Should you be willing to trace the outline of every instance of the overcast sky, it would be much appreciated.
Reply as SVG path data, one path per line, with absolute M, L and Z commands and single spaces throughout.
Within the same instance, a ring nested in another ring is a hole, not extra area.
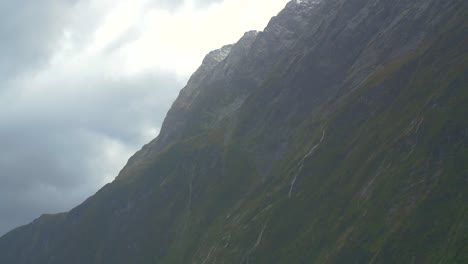
M 235 42 L 247 31 L 252 29 L 263 30 L 270 18 L 284 8 L 286 0 L 58 0 L 0 0 L 0 236 L 14 227 L 28 223 L 43 213 L 54 213 L 70 210 L 115 177 L 131 155 L 157 134 L 166 112 L 192 72 L 197 68 L 206 53 L 223 45 Z

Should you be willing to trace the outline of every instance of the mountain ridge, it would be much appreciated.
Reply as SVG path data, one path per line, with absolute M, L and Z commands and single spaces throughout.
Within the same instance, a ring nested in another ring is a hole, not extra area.
M 0 262 L 11 263 L 309 263 L 461 263 L 468 260 L 468 220 L 467 159 L 468 139 L 466 79 L 468 75 L 467 4 L 462 1 L 404 1 L 356 0 L 298 1 L 292 0 L 268 25 L 263 32 L 248 32 L 238 43 L 210 53 L 182 91 L 169 112 L 158 137 L 135 154 L 113 183 L 106 185 L 95 195 L 68 213 L 53 216 L 47 215 L 0 238 Z

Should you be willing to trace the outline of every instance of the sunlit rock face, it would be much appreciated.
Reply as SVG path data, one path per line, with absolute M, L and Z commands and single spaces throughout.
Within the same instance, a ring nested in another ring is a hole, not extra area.
M 468 198 L 466 152 L 468 148 L 466 50 L 468 40 L 466 35 L 468 6 L 465 1 L 405 0 L 394 2 L 375 0 L 325 0 L 321 1 L 293 0 L 260 32 L 247 32 L 238 42 L 209 53 L 183 89 L 167 115 L 159 136 L 132 157 L 117 179 L 69 213 L 43 216 L 29 225 L 13 231 L 0 239 L 0 263 L 97 263 L 388 263 L 464 263 L 468 259 L 466 237 L 468 231 L 466 209 Z

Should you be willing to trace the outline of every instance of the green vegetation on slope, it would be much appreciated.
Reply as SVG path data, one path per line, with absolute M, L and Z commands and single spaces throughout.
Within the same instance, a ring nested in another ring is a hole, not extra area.
M 242 263 L 468 263 L 468 71 L 468 6 L 461 1 L 426 1 L 400 1 L 394 4 L 384 1 L 357 0 L 353 3 L 329 0 L 320 10 L 328 14 L 306 17 L 305 26 L 292 35 L 296 38 L 281 57 L 267 65 L 249 61 L 250 52 L 231 79 L 204 83 L 203 92 L 190 102 L 192 112 L 181 112 L 177 125 L 179 137 L 134 163 L 125 171 L 126 177 L 120 177 L 69 213 L 53 216 L 44 216 L 29 225 L 13 231 L 0 239 L 0 262 L 21 264 L 102 263 Z M 261 66 L 267 68 L 263 81 L 256 87 L 248 74 Z M 297 22 L 297 17 L 289 19 L 294 10 L 287 10 L 276 20 L 285 24 Z M 269 50 L 257 43 L 256 51 L 270 59 Z M 438 6 L 451 7 L 441 16 L 433 15 Z M 415 18 L 411 14 L 425 8 L 429 11 Z M 422 39 L 411 36 L 422 32 L 430 32 Z M 243 99 L 237 109 L 230 104 Z M 434 26 L 425 25 L 434 18 Z M 263 38 L 271 37 L 266 29 Z M 376 58 L 377 63 L 364 64 Z

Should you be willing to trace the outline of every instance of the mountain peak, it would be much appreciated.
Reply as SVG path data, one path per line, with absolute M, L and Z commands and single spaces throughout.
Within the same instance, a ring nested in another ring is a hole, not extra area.
M 287 7 L 299 6 L 302 7 L 309 7 L 320 4 L 323 1 L 321 0 L 291 0 L 287 5 Z
M 61 215 L 47 215 L 0 238 L 0 263 L 39 264 L 213 263 L 220 260 L 227 263 L 465 263 L 468 258 L 467 176 L 468 116 L 467 68 L 466 5 L 462 0 L 399 0 L 398 4 L 372 0 L 292 0 L 268 25 L 263 32 L 249 31 L 234 45 L 227 45 L 208 54 L 169 110 L 158 137 L 133 156 L 118 178 L 72 211 Z
M 223 46 L 219 49 L 214 50 L 208 53 L 205 57 L 202 63 L 202 65 L 207 65 L 216 64 L 222 61 L 228 56 L 232 49 L 233 45 L 231 44 Z

